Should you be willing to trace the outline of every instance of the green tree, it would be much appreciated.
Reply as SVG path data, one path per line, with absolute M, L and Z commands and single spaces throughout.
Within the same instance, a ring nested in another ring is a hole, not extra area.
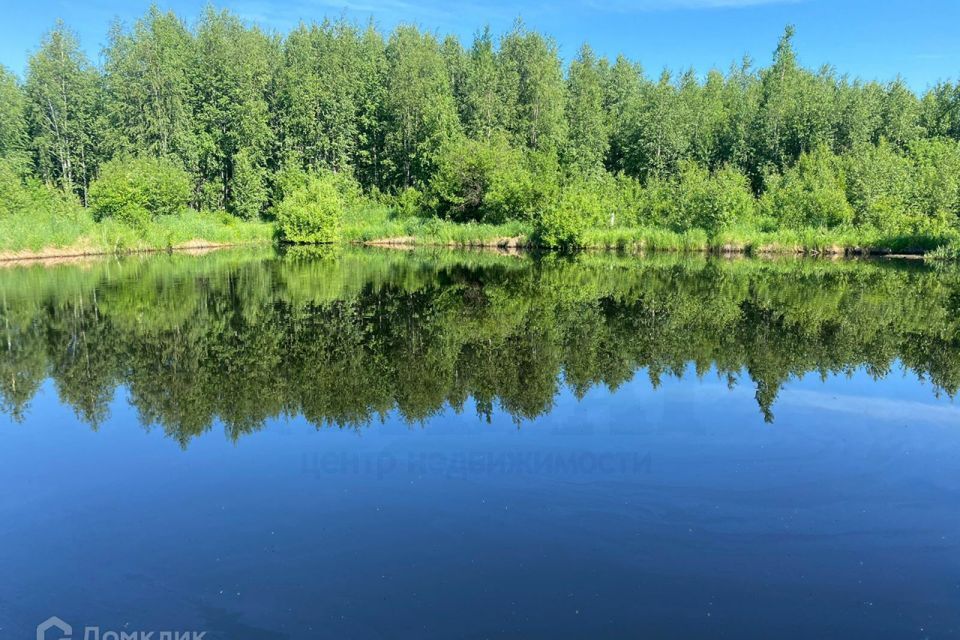
M 960 221 L 960 143 L 953 140 L 934 139 L 936 140 L 919 140 L 910 145 L 909 156 L 912 166 L 910 200 L 911 206 L 921 217 L 925 224 L 941 230 L 948 225 L 957 226 Z
M 15 75 L 4 67 L 0 65 L 0 158 L 7 158 L 14 155 L 20 155 L 25 151 L 27 143 L 26 100 L 23 90 Z
M 463 222 L 502 223 L 510 219 L 530 221 L 549 199 L 551 186 L 556 181 L 541 171 L 535 172 L 531 166 L 531 158 L 523 151 L 511 147 L 503 135 L 498 135 L 488 141 L 460 137 L 445 144 L 438 157 L 437 166 L 430 183 L 428 193 L 441 217 Z
M 131 31 L 123 31 L 118 24 L 110 31 L 110 40 L 105 52 L 105 93 L 104 108 L 108 124 L 107 139 L 111 153 L 146 154 L 177 157 L 185 168 L 197 170 L 197 145 L 193 125 L 192 98 L 195 90 L 190 81 L 190 66 L 194 56 L 192 36 L 179 18 L 172 13 L 162 13 L 153 5 L 144 18 L 137 21 Z
M 909 160 L 896 152 L 895 148 L 885 140 L 878 145 L 862 143 L 844 157 L 847 198 L 855 212 L 854 223 L 861 226 L 867 226 L 890 232 L 903 232 L 908 230 L 910 213 L 911 165 Z
M 490 30 L 487 26 L 476 35 L 469 51 L 464 90 L 462 115 L 465 131 L 472 137 L 488 140 L 498 131 L 506 130 L 507 118 L 505 111 L 503 76 L 500 66 L 500 59 L 495 51 L 493 37 Z
M 359 106 L 363 72 L 360 35 L 354 26 L 344 21 L 334 23 L 326 21 L 320 25 L 300 25 L 289 34 L 284 43 L 282 60 L 272 92 L 274 116 L 280 146 L 281 164 L 293 162 L 302 168 L 315 171 L 324 168 L 341 171 L 349 167 L 356 155 L 359 139 Z
M 707 169 L 694 162 L 687 162 L 682 165 L 680 173 L 676 181 L 675 203 L 675 213 L 669 217 L 669 221 L 676 229 L 683 230 L 698 228 L 713 233 L 721 230 L 733 224 L 749 222 L 754 218 L 756 205 L 747 177 L 737 169 L 726 166 L 711 175 Z
M 100 134 L 97 116 L 101 102 L 100 77 L 80 49 L 76 36 L 59 22 L 52 31 L 45 35 L 40 48 L 29 60 L 26 85 L 28 122 L 31 145 L 39 175 L 46 181 L 60 185 L 66 192 L 77 192 L 86 203 L 88 185 L 95 173 L 99 158 L 98 145 Z
M 264 184 L 273 138 L 267 99 L 267 95 L 277 55 L 277 42 L 255 28 L 249 29 L 234 15 L 207 8 L 198 26 L 191 69 L 194 89 L 192 103 L 198 148 L 199 176 L 203 184 L 203 205 L 208 208 L 226 210 L 247 217 L 260 212 L 266 204 L 266 189 Z
M 720 136 L 718 157 L 724 162 L 732 164 L 750 172 L 754 154 L 752 148 L 752 127 L 756 121 L 760 100 L 760 82 L 749 58 L 744 58 L 739 66 L 732 66 L 725 79 L 722 98 L 724 111 L 727 115 L 727 120 L 723 123 Z
M 792 43 L 794 28 L 788 26 L 776 49 L 773 65 L 761 73 L 760 99 L 756 119 L 752 129 L 753 169 L 755 176 L 770 170 L 782 170 L 791 165 L 803 154 L 823 145 L 833 148 L 833 121 L 836 81 L 830 69 L 826 68 L 814 75 L 798 66 Z
M 391 175 L 390 186 L 400 187 L 424 184 L 432 173 L 437 154 L 444 143 L 457 133 L 459 126 L 457 111 L 439 44 L 432 35 L 420 32 L 415 26 L 401 26 L 393 33 L 385 51 L 388 65 L 384 97 L 384 124 L 386 128 L 384 143 L 385 160 Z
M 920 121 L 928 137 L 952 137 L 960 140 L 960 86 L 949 82 L 940 82 L 923 96 Z
M 601 171 L 609 147 L 608 122 L 604 109 L 604 85 L 601 64 L 588 45 L 584 45 L 570 65 L 567 83 L 566 116 L 568 133 L 563 156 L 570 171 L 592 174 Z
M 684 75 L 680 82 L 679 99 L 684 105 L 683 111 L 691 116 L 690 132 L 690 157 L 701 165 L 710 169 L 718 167 L 729 159 L 722 155 L 722 143 L 724 127 L 729 118 L 724 98 L 724 79 L 721 73 L 712 69 L 707 76 L 706 82 L 702 85 L 698 84 L 695 74 L 691 71 Z
M 504 89 L 504 104 L 508 111 L 507 128 L 512 135 L 516 144 L 540 151 L 560 151 L 566 136 L 565 125 L 565 88 L 561 62 L 556 44 L 537 33 L 527 30 L 519 21 L 511 31 L 501 39 L 499 56 Z
M 449 84 L 457 109 L 459 120 L 463 121 L 466 110 L 466 104 L 467 82 L 469 70 L 469 62 L 467 52 L 458 38 L 452 35 L 447 35 L 443 40 L 440 46 L 440 50 L 448 76 Z
M 847 200 L 845 176 L 841 159 L 825 147 L 819 147 L 812 152 L 801 155 L 797 163 L 783 174 L 768 177 L 768 189 L 763 198 L 762 204 L 765 215 L 774 220 L 782 227 L 794 229 L 812 228 L 832 228 L 851 223 L 854 218 L 854 212 Z
M 357 142 L 353 160 L 353 165 L 357 176 L 365 186 L 381 189 L 386 187 L 385 162 L 385 146 L 386 130 L 384 107 L 387 68 L 386 45 L 382 36 L 371 23 L 362 33 L 360 37 L 356 63 L 359 80 L 356 97 L 357 119 Z
M 851 82 L 843 77 L 837 87 L 837 107 L 835 139 L 837 152 L 847 152 L 864 144 L 872 143 L 878 140 L 883 126 L 883 109 L 886 91 L 877 83 L 862 84 L 858 81 Z
M 881 123 L 878 136 L 886 139 L 901 149 L 906 149 L 914 141 L 920 138 L 924 132 L 921 123 L 922 107 L 917 95 L 910 90 L 900 77 L 886 86 L 882 104 Z
M 675 173 L 681 161 L 689 157 L 692 116 L 687 110 L 690 106 L 682 100 L 669 72 L 664 71 L 657 83 L 645 83 L 641 99 L 628 116 L 631 130 L 626 148 L 625 168 L 628 174 L 646 180 L 652 177 L 659 177 Z
M 629 120 L 630 114 L 635 113 L 641 97 L 641 86 L 643 75 L 642 68 L 621 55 L 604 75 L 604 111 L 606 115 L 606 126 L 609 133 L 609 142 L 608 153 L 605 164 L 609 171 L 620 172 L 626 170 L 626 156 L 630 143 L 630 133 Z

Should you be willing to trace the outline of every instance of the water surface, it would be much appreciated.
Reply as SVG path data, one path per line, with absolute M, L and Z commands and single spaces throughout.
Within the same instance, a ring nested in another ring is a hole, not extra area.
M 772 637 L 952 637 L 960 633 L 960 410 L 952 400 L 960 383 L 960 272 L 913 263 L 588 256 L 573 260 L 445 252 L 350 251 L 341 253 L 233 251 L 0 270 L 0 637 L 33 638 L 37 625 L 54 614 L 81 631 L 204 631 L 207 638 Z

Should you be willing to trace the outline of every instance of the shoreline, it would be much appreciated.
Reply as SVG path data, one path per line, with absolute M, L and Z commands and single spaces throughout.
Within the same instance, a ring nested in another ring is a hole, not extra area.
M 54 264 L 78 262 L 88 258 L 99 258 L 167 253 L 195 253 L 200 254 L 228 248 L 268 245 L 263 241 L 240 242 L 227 242 L 221 243 L 202 240 L 197 240 L 178 244 L 171 247 L 161 248 L 146 247 L 121 251 L 111 251 L 98 248 L 68 247 L 47 247 L 39 250 L 13 251 L 0 251 L 0 267 L 13 266 L 24 264 Z
M 772 256 L 855 258 L 863 257 L 924 260 L 928 252 L 921 249 L 910 249 L 898 251 L 865 247 L 850 247 L 836 246 L 819 250 L 800 247 L 785 247 L 771 246 L 755 249 L 745 246 L 725 245 L 717 247 L 670 249 L 655 247 L 631 246 L 625 247 L 590 245 L 581 247 L 578 251 L 608 251 L 634 254 L 653 253 L 680 253 L 751 257 Z M 359 241 L 350 241 L 354 245 L 397 249 L 423 247 L 432 247 L 454 249 L 486 249 L 515 252 L 536 250 L 541 248 L 522 237 L 502 238 L 472 242 L 445 242 L 420 239 L 412 236 L 400 236 Z
M 765 247 L 758 249 L 739 246 L 726 245 L 721 247 L 670 249 L 659 248 L 600 246 L 585 246 L 580 251 L 618 252 L 639 255 L 650 253 L 677 253 L 702 254 L 735 257 L 768 257 L 779 256 L 849 258 L 872 258 L 924 260 L 927 253 L 921 250 L 898 251 L 853 247 L 835 247 L 819 250 L 805 249 L 801 247 Z M 223 249 L 267 245 L 262 241 L 240 242 L 219 242 L 196 240 L 165 248 L 144 247 L 117 252 L 96 248 L 70 247 L 57 248 L 49 247 L 33 251 L 0 251 L 0 268 L 28 264 L 42 264 L 51 265 L 81 262 L 86 259 L 166 253 L 202 254 Z M 527 242 L 524 237 L 508 237 L 472 242 L 446 242 L 421 239 L 411 236 L 400 236 L 366 240 L 355 240 L 344 243 L 357 246 L 403 250 L 424 247 L 470 250 L 479 249 L 517 255 L 538 249 L 537 245 Z

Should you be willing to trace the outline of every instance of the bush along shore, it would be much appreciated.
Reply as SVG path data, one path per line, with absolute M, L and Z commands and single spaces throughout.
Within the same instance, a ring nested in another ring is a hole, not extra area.
M 403 24 L 389 33 L 343 20 L 300 25 L 286 34 L 271 33 L 211 6 L 194 25 L 154 8 L 132 25 L 113 28 L 99 64 L 91 63 L 71 29 L 59 22 L 39 43 L 22 78 L 0 67 L 0 258 L 40 254 L 121 252 L 242 243 L 361 243 L 643 250 L 816 253 L 922 253 L 948 260 L 960 255 L 960 86 L 946 81 L 919 95 L 898 78 L 883 83 L 852 80 L 826 66 L 814 72 L 799 63 L 792 27 L 781 34 L 768 67 L 734 64 L 730 70 L 648 76 L 638 61 L 600 58 L 585 44 L 570 61 L 562 61 L 555 41 L 518 23 L 501 35 L 482 29 L 469 44 Z

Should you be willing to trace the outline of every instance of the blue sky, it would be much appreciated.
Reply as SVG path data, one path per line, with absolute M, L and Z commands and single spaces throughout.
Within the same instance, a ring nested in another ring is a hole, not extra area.
M 529 25 L 554 36 L 565 58 L 570 58 L 585 39 L 600 53 L 611 57 L 621 52 L 641 62 L 650 74 L 658 74 L 662 68 L 706 70 L 714 66 L 724 69 L 747 54 L 766 65 L 785 23 L 797 25 L 796 45 L 802 64 L 815 67 L 828 62 L 840 71 L 868 79 L 891 79 L 899 73 L 918 91 L 940 80 L 960 77 L 960 38 L 955 37 L 960 18 L 959 0 L 599 0 L 468 0 L 460 2 L 449 0 L 225 0 L 215 3 L 269 29 L 285 31 L 298 22 L 343 14 L 364 21 L 372 16 L 385 30 L 401 22 L 414 22 L 441 33 L 455 33 L 468 41 L 477 28 L 488 23 L 497 31 L 507 29 L 518 15 Z M 58 16 L 79 33 L 85 49 L 97 60 L 111 21 L 117 18 L 128 23 L 144 13 L 150 2 L 138 0 L 35 0 L 31 2 L 8 2 L 0 28 L 0 63 L 22 74 L 29 54 Z M 193 21 L 203 5 L 181 0 L 157 3 Z

